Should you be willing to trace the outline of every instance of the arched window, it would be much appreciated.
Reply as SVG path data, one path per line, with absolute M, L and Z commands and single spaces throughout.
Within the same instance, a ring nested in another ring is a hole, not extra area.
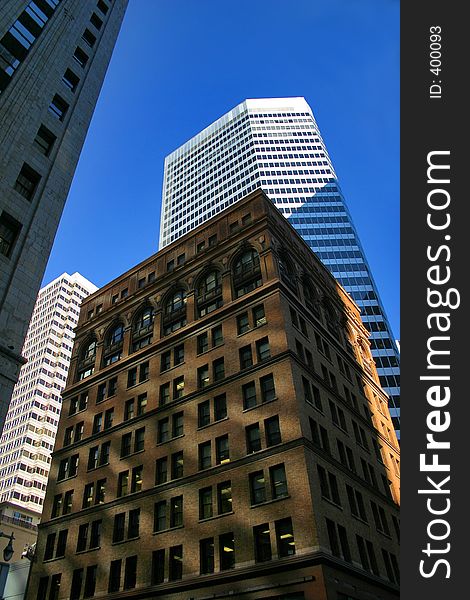
M 167 300 L 164 307 L 163 322 L 163 334 L 166 335 L 186 325 L 186 293 L 180 289 L 172 294 Z
M 117 361 L 121 358 L 123 345 L 124 333 L 124 329 L 123 325 L 119 323 L 110 330 L 106 338 L 103 358 L 104 366 L 107 366 Z
M 307 277 L 304 277 L 302 283 L 304 298 L 306 306 L 320 319 L 320 312 L 319 305 L 320 299 L 316 290 L 312 284 Z
M 153 337 L 153 330 L 154 312 L 152 307 L 146 307 L 140 311 L 139 311 L 133 323 L 132 330 L 132 350 L 133 352 L 152 343 Z
M 242 296 L 262 285 L 262 281 L 259 255 L 254 249 L 250 249 L 243 252 L 237 259 L 234 264 L 233 271 L 233 277 L 235 296 L 237 298 Z
M 336 311 L 330 298 L 326 297 L 324 299 L 324 305 L 326 322 L 328 330 L 334 335 L 339 338 L 339 329 L 338 316 Z
M 83 347 L 80 352 L 78 365 L 77 380 L 82 380 L 89 376 L 93 374 L 94 370 L 97 347 L 96 339 L 93 338 L 86 343 Z
M 205 274 L 200 281 L 197 287 L 197 295 L 196 302 L 198 317 L 201 317 L 219 308 L 223 305 L 222 296 L 221 276 L 219 271 L 214 269 Z
M 295 274 L 295 268 L 292 262 L 289 258 L 286 250 L 281 250 L 280 255 L 278 260 L 280 279 L 287 285 L 295 292 L 297 292 L 297 288 Z

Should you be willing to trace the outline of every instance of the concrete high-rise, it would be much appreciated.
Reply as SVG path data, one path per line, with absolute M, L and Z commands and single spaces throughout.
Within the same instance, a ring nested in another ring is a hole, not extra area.
M 0 328 L 0 432 L 23 359 L 21 350 L 59 221 L 127 4 L 126 0 L 2 0 L 0 8 Z
M 212 218 L 86 298 L 82 304 L 44 506 L 26 600 L 45 600 L 90 598 L 169 599 L 239 598 L 281 600 L 398 598 L 398 558 L 399 447 L 369 347 L 368 334 L 360 319 L 358 308 L 260 189 Z
M 61 393 L 66 383 L 75 334 L 74 330 L 77 325 L 81 301 L 98 288 L 78 273 L 71 275 L 65 273 L 40 290 L 25 341 L 22 353 L 27 362 L 22 368 L 11 399 L 0 441 L 0 502 L 10 502 L 23 509 L 27 509 L 40 518 L 62 403 Z
M 257 188 L 262 188 L 361 308 L 361 318 L 371 333 L 372 351 L 383 387 L 390 396 L 389 406 L 394 425 L 399 436 L 399 356 L 381 300 L 326 148 L 311 109 L 304 98 L 274 98 L 270 99 L 250 99 L 243 102 L 166 157 L 161 218 L 160 247 L 164 247 Z

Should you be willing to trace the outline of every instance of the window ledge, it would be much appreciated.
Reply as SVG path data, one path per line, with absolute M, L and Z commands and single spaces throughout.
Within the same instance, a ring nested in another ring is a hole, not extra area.
M 272 399 L 255 405 L 255 406 L 243 409 L 242 413 L 248 412 L 269 404 L 278 400 L 278 397 L 277 396 Z
M 287 499 L 291 498 L 292 497 L 288 494 L 287 495 L 277 498 L 275 498 L 258 503 L 254 504 L 251 504 L 250 507 L 252 509 L 262 506 L 264 506 Z
M 166 533 L 181 529 L 184 529 L 184 525 L 178 525 L 180 526 L 176 526 L 172 527 L 157 531 L 153 531 L 152 535 L 157 535 Z
M 221 423 L 228 420 L 228 416 L 226 417 L 225 417 L 216 421 L 211 422 L 205 425 L 198 427 L 197 430 L 198 431 L 208 428 L 219 423 Z
M 234 513 L 233 509 L 232 511 L 227 512 L 215 515 L 211 516 L 213 517 L 208 517 L 203 519 L 199 519 L 198 523 L 203 523 L 217 519 L 224 517 L 228 515 L 233 515 Z

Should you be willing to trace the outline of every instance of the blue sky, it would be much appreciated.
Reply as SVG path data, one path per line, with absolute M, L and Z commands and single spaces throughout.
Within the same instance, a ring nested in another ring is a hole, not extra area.
M 334 165 L 396 337 L 399 333 L 399 0 L 296 0 L 288 3 L 280 0 L 239 0 L 235 3 L 219 0 L 131 0 L 92 121 L 44 277 L 45 284 L 64 272 L 78 271 L 100 287 L 157 251 L 164 156 L 246 98 L 304 96 L 313 110 Z

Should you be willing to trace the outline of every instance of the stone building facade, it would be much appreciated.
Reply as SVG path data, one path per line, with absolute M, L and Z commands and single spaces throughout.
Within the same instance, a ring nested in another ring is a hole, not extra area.
M 0 432 L 23 359 L 21 350 L 54 238 L 79 157 L 127 5 L 127 0 L 3 0 L 0 9 L 0 180 Z
M 398 558 L 399 447 L 357 307 L 266 196 L 258 190 L 86 298 L 82 304 L 54 453 L 27 600 L 98 597 L 196 599 L 212 597 L 326 600 L 387 600 L 398 596 Z

